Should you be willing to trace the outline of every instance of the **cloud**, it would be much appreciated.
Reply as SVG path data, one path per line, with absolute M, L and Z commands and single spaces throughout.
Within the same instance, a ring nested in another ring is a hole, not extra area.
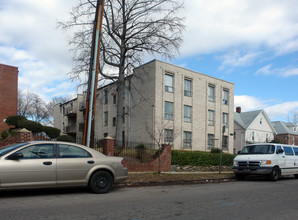
M 271 105 L 271 100 L 262 100 L 256 97 L 244 95 L 240 96 L 235 96 L 234 99 L 234 104 L 235 108 L 239 106 L 240 107 L 242 112 L 258 110 L 264 109 L 267 114 L 272 121 L 276 120 L 280 120 L 283 121 L 288 113 L 290 112 L 298 109 L 298 101 L 287 102 L 276 104 Z
M 298 6 L 296 1 L 262 0 L 244 0 L 240 1 L 236 0 L 212 0 L 208 1 L 202 0 L 189 0 L 185 2 L 185 11 L 187 11 L 186 20 L 187 29 L 184 38 L 184 43 L 181 49 L 181 55 L 188 56 L 202 54 L 208 54 L 238 48 L 244 48 L 249 52 L 248 57 L 244 54 L 240 56 L 236 56 L 236 60 L 232 59 L 229 63 L 225 60 L 225 64 L 237 64 L 237 57 L 245 59 L 239 62 L 245 64 L 247 60 L 254 59 L 258 52 L 265 49 L 277 54 L 287 54 L 298 50 L 298 41 L 297 14 Z
M 256 72 L 257 76 L 258 74 L 263 75 L 275 75 L 279 76 L 284 77 L 298 76 L 298 68 L 290 66 L 289 66 L 282 68 L 272 68 L 273 65 L 271 64 L 269 64 L 257 70 Z

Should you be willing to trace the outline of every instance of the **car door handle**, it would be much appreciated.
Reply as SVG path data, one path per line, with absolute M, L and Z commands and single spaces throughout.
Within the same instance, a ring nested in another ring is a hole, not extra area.
M 93 164 L 94 164 L 94 161 L 89 161 L 86 163 Z
M 52 165 L 52 162 L 48 161 L 47 162 L 43 162 L 44 165 Z

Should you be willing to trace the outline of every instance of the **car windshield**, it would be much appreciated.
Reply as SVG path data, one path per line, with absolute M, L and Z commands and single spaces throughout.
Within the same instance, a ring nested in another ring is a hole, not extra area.
M 28 143 L 20 143 L 18 144 L 8 145 L 1 147 L 0 148 L 0 156 L 2 156 L 7 153 L 27 144 Z
M 273 154 L 275 151 L 275 146 L 273 145 L 249 145 L 251 146 L 247 146 L 238 154 Z

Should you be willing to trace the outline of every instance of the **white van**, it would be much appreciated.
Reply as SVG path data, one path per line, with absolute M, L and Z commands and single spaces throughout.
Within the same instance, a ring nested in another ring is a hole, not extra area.
M 274 181 L 278 180 L 280 176 L 285 175 L 294 175 L 297 180 L 298 178 L 298 146 L 290 145 L 267 143 L 262 143 L 258 144 L 252 144 L 247 146 L 234 158 L 233 165 L 233 171 L 237 179 L 242 179 L 249 175 L 265 175 Z

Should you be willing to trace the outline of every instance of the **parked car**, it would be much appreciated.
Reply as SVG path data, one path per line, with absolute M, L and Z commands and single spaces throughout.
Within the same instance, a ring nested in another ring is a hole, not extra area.
M 110 157 L 90 148 L 77 144 L 65 142 L 39 141 L 22 143 L 5 146 L 0 148 L 0 189 L 19 188 L 23 188 L 79 186 L 88 186 L 93 193 L 107 193 L 111 188 L 113 183 L 123 181 L 127 178 L 128 170 L 124 166 L 124 160 L 120 157 Z
M 278 180 L 280 176 L 285 175 L 294 175 L 298 180 L 298 146 L 281 144 L 264 143 L 262 144 L 254 144 L 246 146 L 234 159 L 233 170 L 235 174 L 237 179 L 242 179 L 250 175 L 264 175 L 268 176 L 271 180 Z

